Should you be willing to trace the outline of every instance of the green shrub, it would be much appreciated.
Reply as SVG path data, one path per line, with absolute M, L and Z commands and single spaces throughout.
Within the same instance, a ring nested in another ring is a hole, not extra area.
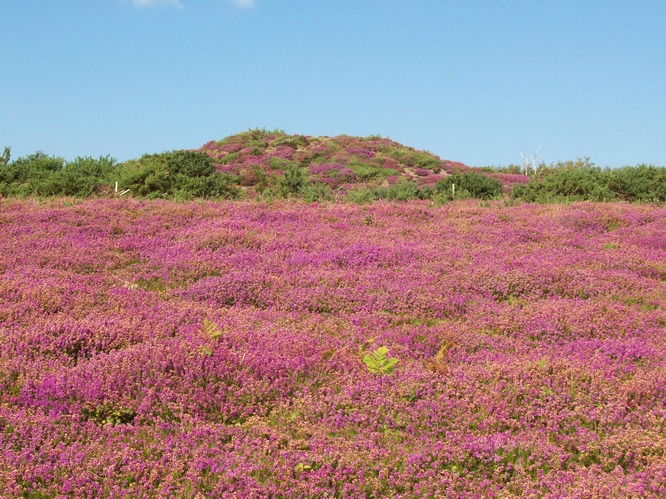
M 287 146 L 295 149 L 307 147 L 308 143 L 309 143 L 307 138 L 303 136 L 297 135 L 290 136 L 283 133 L 284 134 L 278 136 L 270 142 L 270 146 L 272 147 Z
M 239 192 L 235 184 L 235 177 L 225 173 L 216 172 L 212 159 L 206 153 L 190 151 L 174 151 L 159 154 L 145 155 L 141 159 L 126 162 L 119 172 L 119 182 L 123 189 L 129 189 L 133 195 L 146 196 L 150 198 L 168 198 L 189 199 L 197 197 L 208 198 L 218 197 L 229 198 L 234 198 L 238 196 Z
M 40 150 L 34 154 L 23 157 L 7 165 L 13 172 L 13 180 L 20 183 L 46 179 L 56 172 L 63 168 L 65 162 L 64 158 L 48 156 Z
M 250 168 L 247 174 L 247 181 L 251 183 L 250 185 L 254 185 L 257 192 L 261 193 L 269 187 L 270 183 L 270 179 L 267 174 L 263 166 L 258 164 L 253 164 Z
M 264 128 L 254 128 L 228 138 L 236 142 L 241 142 L 245 145 L 243 146 L 252 148 L 251 155 L 261 155 L 266 148 L 270 139 L 285 136 L 287 134 L 282 130 L 277 129 L 273 130 L 268 130 Z M 225 140 L 219 142 L 219 144 L 224 144 L 228 142 Z
M 305 173 L 300 167 L 291 164 L 285 171 L 283 175 L 277 179 L 277 192 L 280 197 L 288 197 L 299 194 L 301 190 L 305 187 L 307 180 Z
M 236 177 L 227 173 L 216 172 L 204 177 L 192 177 L 183 180 L 182 186 L 177 193 L 176 197 L 183 199 L 202 198 L 213 199 L 217 198 L 228 199 L 237 199 L 240 195 L 240 191 L 236 183 Z
M 50 179 L 52 175 L 62 169 L 65 163 L 63 158 L 47 156 L 44 152 L 39 151 L 33 154 L 23 157 L 5 165 L 0 165 L 0 194 L 7 196 L 13 195 L 22 196 L 46 196 L 51 195 Z
M 299 163 L 296 161 L 288 160 L 280 157 L 272 156 L 268 161 L 270 169 L 275 170 L 286 170 L 291 167 L 299 167 Z
M 478 173 L 470 172 L 458 173 L 450 175 L 437 182 L 435 186 L 436 196 L 442 200 L 451 199 L 461 199 L 467 197 L 472 197 L 476 199 L 491 199 L 497 197 L 502 191 L 502 183 L 498 180 Z
M 373 164 L 360 162 L 356 161 L 350 161 L 347 166 L 354 172 L 357 179 L 361 181 L 366 181 L 374 179 L 380 177 L 384 177 L 389 174 L 384 169 L 379 166 Z
M 407 180 L 401 180 L 401 181 L 393 185 L 383 189 L 381 195 L 377 196 L 381 198 L 398 201 L 404 201 L 418 199 L 422 198 L 421 192 L 418 186 L 415 182 Z
M 375 189 L 361 188 L 357 188 L 347 192 L 345 197 L 345 201 L 354 203 L 359 204 L 367 204 L 372 202 L 378 199 L 377 194 Z
M 526 184 L 516 186 L 512 192 L 512 197 L 531 202 L 592 201 L 610 201 L 616 198 L 615 194 L 607 185 L 608 176 L 599 167 L 582 167 L 573 169 L 560 169 L 552 170 L 542 179 L 533 178 Z
M 109 185 L 113 183 L 113 176 L 117 169 L 117 164 L 115 159 L 106 156 L 95 159 L 91 157 L 78 157 L 72 162 L 65 164 L 63 168 L 53 173 L 50 177 L 48 183 L 51 195 L 58 195 L 82 197 L 87 197 L 91 195 L 103 185 Z
M 418 151 L 405 148 L 401 148 L 399 149 L 394 149 L 389 151 L 390 156 L 397 161 L 407 166 L 432 170 L 438 169 L 442 163 L 440 159 L 426 151 Z
M 330 187 L 324 183 L 318 182 L 306 186 L 301 189 L 302 198 L 307 202 L 332 201 L 334 198 L 333 193 Z
M 635 167 L 625 167 L 614 170 L 607 171 L 608 181 L 608 188 L 614 193 L 617 198 L 626 201 L 657 202 L 666 202 L 666 168 L 642 164 Z
M 4 166 L 8 164 L 10 160 L 11 155 L 11 151 L 10 147 L 5 146 L 4 149 L 2 156 L 0 156 L 0 166 Z
M 240 157 L 240 153 L 236 152 L 237 153 L 231 153 L 227 154 L 221 158 L 220 157 L 217 161 L 221 164 L 225 165 L 230 163 L 234 161 Z
M 415 182 L 408 180 L 403 180 L 391 186 L 386 187 L 360 188 L 349 191 L 345 197 L 345 201 L 361 204 L 369 203 L 381 199 L 399 201 L 405 201 L 417 199 L 429 199 L 432 194 L 431 188 L 420 188 Z

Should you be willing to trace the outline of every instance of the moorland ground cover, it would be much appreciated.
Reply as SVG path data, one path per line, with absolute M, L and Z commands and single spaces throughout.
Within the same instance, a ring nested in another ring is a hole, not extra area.
M 469 200 L 436 205 L 429 202 L 353 204 L 146 201 L 119 199 L 4 200 L 0 200 L 0 485 L 5 497 L 406 497 L 419 496 L 664 497 L 666 488 L 666 208 L 656 206 L 621 204 L 517 205 Z

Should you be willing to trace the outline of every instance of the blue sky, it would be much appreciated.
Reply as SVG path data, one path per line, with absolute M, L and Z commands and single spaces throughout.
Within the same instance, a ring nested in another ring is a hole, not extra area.
M 643 163 L 666 165 L 666 0 L 334 0 L 0 0 L 0 146 L 11 146 L 13 159 L 39 150 L 62 157 L 111 155 L 121 161 L 171 149 L 192 148 L 250 128 L 280 129 L 305 135 L 379 135 L 474 166 L 520 163 L 520 152 L 530 155 L 541 146 L 538 158 L 548 162 L 586 156 L 601 167 Z

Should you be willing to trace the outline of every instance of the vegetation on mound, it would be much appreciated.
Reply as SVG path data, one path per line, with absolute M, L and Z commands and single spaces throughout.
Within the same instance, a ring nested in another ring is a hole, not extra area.
M 450 173 L 467 169 L 465 165 L 444 160 L 429 152 L 416 150 L 380 136 L 358 137 L 343 135 L 335 137 L 316 137 L 288 134 L 279 130 L 270 131 L 255 129 L 214 142 L 207 143 L 200 149 L 214 159 L 220 169 L 238 175 L 243 186 L 256 186 L 267 180 L 256 173 L 261 170 L 267 178 L 278 177 L 294 168 L 300 168 L 311 184 L 320 183 L 334 189 L 348 189 L 361 183 L 364 187 L 387 186 L 408 178 L 418 184 L 433 183 Z
M 97 159 L 80 157 L 71 162 L 39 152 L 10 162 L 10 148 L 5 149 L 0 161 L 0 196 L 31 197 L 71 196 L 80 197 L 125 195 L 137 197 L 179 199 L 272 199 L 297 197 L 309 202 L 337 200 L 364 203 L 382 199 L 399 201 L 428 199 L 441 203 L 458 199 L 474 198 L 483 200 L 504 198 L 532 202 L 617 201 L 666 203 L 666 168 L 649 165 L 611 169 L 598 167 L 587 158 L 550 165 L 540 164 L 525 172 L 523 167 L 472 168 L 460 163 L 443 160 L 430 152 L 417 150 L 380 136 L 356 137 L 345 135 L 334 137 L 316 137 L 288 134 L 280 130 L 254 129 L 219 140 L 209 142 L 197 150 L 182 150 L 144 155 L 140 158 L 120 163 L 108 156 Z

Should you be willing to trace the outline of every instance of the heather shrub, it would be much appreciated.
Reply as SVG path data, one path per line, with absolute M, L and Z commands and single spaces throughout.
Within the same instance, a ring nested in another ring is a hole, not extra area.
M 427 202 L 361 206 L 283 201 L 275 203 L 183 203 L 101 199 L 72 203 L 55 200 L 39 202 L 2 199 L 0 249 L 0 436 L 4 443 L 0 481 L 1 497 L 310 497 L 573 497 L 583 491 L 590 497 L 666 497 L 666 460 L 663 418 L 666 396 L 663 238 L 666 208 L 624 204 L 578 203 L 567 206 L 503 206 L 483 200 L 430 209 Z
M 470 197 L 478 199 L 491 199 L 497 197 L 502 191 L 502 185 L 499 180 L 480 174 L 472 172 L 456 173 L 448 176 L 436 183 L 435 188 L 438 197 L 445 199 L 457 199 L 466 197 Z

